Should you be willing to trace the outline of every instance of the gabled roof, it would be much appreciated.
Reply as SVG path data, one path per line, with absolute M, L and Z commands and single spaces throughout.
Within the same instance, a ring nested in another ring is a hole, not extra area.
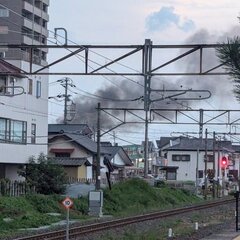
M 106 141 L 108 142 L 103 142 L 99 143 L 102 145 L 100 146 L 108 147 L 112 146 L 111 142 Z
M 133 165 L 131 160 L 127 154 L 121 146 L 106 146 L 108 147 L 103 147 L 110 153 L 110 157 L 109 158 L 111 159 L 118 153 L 121 158 L 125 164 L 125 166 L 131 166 Z
M 61 137 L 65 138 L 68 140 L 72 140 L 72 142 L 78 145 L 95 154 L 97 154 L 97 143 L 88 137 L 83 135 L 73 134 L 67 133 L 63 133 L 65 134 L 59 135 L 50 136 L 49 142 L 53 142 L 54 140 L 55 139 Z M 120 155 L 126 166 L 131 166 L 132 164 L 131 160 L 121 146 L 108 146 L 106 147 L 102 146 L 100 147 L 101 155 L 106 155 L 110 161 L 117 153 Z
M 161 137 L 160 140 L 156 140 L 157 146 L 159 149 L 160 149 L 166 145 L 170 143 L 171 140 L 174 140 L 178 137 Z
M 72 141 L 72 142 L 77 144 L 89 151 L 95 154 L 97 153 L 97 143 L 95 142 L 87 136 L 83 135 L 74 134 L 66 133 L 62 134 L 64 135 L 58 136 L 60 135 L 55 135 L 49 138 L 49 142 L 53 142 L 56 138 L 62 137 Z M 101 147 L 101 154 L 109 154 L 109 152 L 103 147 Z
M 85 158 L 76 158 L 60 157 L 55 157 L 53 158 L 49 158 L 51 159 L 53 163 L 64 166 L 81 166 L 85 164 L 87 166 L 91 166 L 91 163 Z
M 48 124 L 48 132 L 49 134 L 66 133 L 73 133 L 81 135 L 92 135 L 92 131 L 91 130 L 87 124 Z
M 1 73 L 5 73 L 6 75 L 15 76 L 22 78 L 26 77 L 22 74 L 21 69 L 20 69 L 13 65 L 7 62 L 0 58 L 0 71 Z
M 180 143 L 169 147 L 164 150 L 177 150 L 196 151 L 198 148 L 200 151 L 204 151 L 205 149 L 205 141 L 204 139 L 188 138 L 181 138 L 180 141 Z M 219 145 L 219 147 L 221 150 L 230 151 L 234 151 L 233 147 L 232 149 L 232 145 L 231 141 L 221 141 Z M 207 139 L 207 149 L 208 151 L 213 150 L 213 139 Z M 216 143 L 215 149 L 217 150 L 217 145 Z

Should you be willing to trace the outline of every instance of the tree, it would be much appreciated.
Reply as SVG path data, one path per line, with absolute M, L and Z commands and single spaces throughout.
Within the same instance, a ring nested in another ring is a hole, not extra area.
M 28 163 L 24 169 L 22 169 L 18 172 L 20 176 L 21 176 L 25 177 L 26 181 L 30 186 L 34 186 L 35 187 L 37 192 L 43 194 L 47 195 L 52 194 L 61 194 L 65 192 L 66 186 L 65 187 L 66 179 L 66 175 L 62 166 L 57 165 L 52 162 L 52 160 L 47 158 L 44 154 L 40 154 L 37 159 L 33 156 L 29 159 Z
M 229 74 L 232 78 L 234 83 L 234 92 L 237 99 L 240 103 L 240 38 L 237 36 L 232 39 L 228 39 L 227 43 L 217 48 L 217 55 L 220 61 L 224 66 L 225 69 Z

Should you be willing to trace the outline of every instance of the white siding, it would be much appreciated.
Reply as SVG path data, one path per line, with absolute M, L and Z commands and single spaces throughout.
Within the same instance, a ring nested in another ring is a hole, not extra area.
M 182 181 L 190 180 L 191 181 L 195 181 L 196 179 L 197 160 L 198 158 L 198 170 L 205 170 L 205 164 L 204 159 L 205 151 L 200 151 L 197 159 L 197 151 L 169 151 L 167 157 L 168 162 L 167 166 L 175 166 L 179 167 L 177 170 L 177 180 Z M 174 154 L 181 155 L 190 155 L 190 161 L 172 161 L 172 155 L 176 155 Z M 215 160 L 216 172 L 217 174 L 218 160 L 218 155 L 216 152 L 215 156 Z M 207 165 L 207 169 L 213 169 L 213 163 L 208 161 Z M 212 154 L 212 152 L 208 152 L 208 154 Z M 221 176 L 221 169 L 220 171 L 219 170 Z
M 25 93 L 21 95 L 10 97 L 0 96 L 0 118 L 8 118 L 27 122 L 27 144 L 0 143 L 0 148 L 1 154 L 0 163 L 26 163 L 31 155 L 37 156 L 41 153 L 47 154 L 47 146 L 48 124 L 48 76 L 27 76 L 33 80 L 33 95 L 28 94 L 28 78 L 17 79 L 14 86 L 23 86 Z M 21 61 L 8 61 L 12 64 L 25 70 L 29 70 L 29 63 Z M 36 145 L 31 144 L 31 125 L 32 123 L 36 124 Z M 36 82 L 37 80 L 42 82 L 42 95 L 40 98 L 36 98 Z M 33 71 L 40 67 L 36 65 L 33 65 Z

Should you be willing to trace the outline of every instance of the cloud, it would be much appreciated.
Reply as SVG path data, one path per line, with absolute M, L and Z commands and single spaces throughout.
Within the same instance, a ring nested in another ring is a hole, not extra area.
M 172 7 L 162 7 L 159 12 L 155 12 L 148 16 L 146 20 L 146 26 L 148 30 L 153 32 L 156 31 L 163 31 L 172 26 L 175 26 L 181 30 L 185 32 L 192 31 L 195 27 L 195 26 L 194 22 L 190 19 L 182 19 L 180 15 L 174 13 L 174 8 Z

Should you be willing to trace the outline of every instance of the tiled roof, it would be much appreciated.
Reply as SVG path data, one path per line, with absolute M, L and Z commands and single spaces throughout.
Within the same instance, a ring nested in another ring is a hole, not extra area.
M 97 152 L 97 143 L 92 140 L 92 139 L 87 136 L 83 135 L 69 133 L 65 133 L 60 137 L 64 137 L 71 140 L 77 144 L 81 146 L 87 150 L 91 152 L 96 154 Z M 101 147 L 101 154 L 109 154 L 109 150 L 108 152 L 104 147 Z M 59 135 L 50 137 L 50 143 L 55 137 L 59 137 L 57 136 Z
M 53 163 L 64 166 L 81 166 L 85 164 L 87 166 L 91 166 L 90 162 L 86 159 L 88 158 L 76 158 L 60 157 L 52 157 L 54 158 L 49 158 L 51 159 Z
M 48 124 L 48 133 L 73 133 L 81 135 L 91 135 L 92 133 L 91 129 L 89 128 L 87 124 Z
M 106 141 L 108 142 L 103 142 L 99 143 L 102 145 L 100 146 L 108 147 L 112 146 L 111 142 Z
M 180 143 L 167 148 L 164 150 L 188 150 L 188 151 L 192 150 L 196 150 L 198 149 L 202 151 L 205 150 L 205 140 L 203 139 L 198 139 L 192 138 L 194 139 L 186 138 L 181 138 Z M 219 148 L 222 150 L 230 151 L 234 151 L 234 150 L 230 141 L 221 141 L 219 145 Z M 208 139 L 207 142 L 207 150 L 213 150 L 213 139 Z M 217 142 L 215 148 L 216 150 L 217 148 Z
M 0 71 L 1 73 L 5 73 L 7 75 L 16 76 L 21 78 L 26 77 L 22 74 L 21 69 L 20 69 L 13 65 L 7 62 L 0 58 Z
M 166 145 L 171 141 L 169 140 L 174 140 L 178 137 L 161 137 L 160 140 L 156 140 L 157 146 L 159 148 L 161 148 Z

